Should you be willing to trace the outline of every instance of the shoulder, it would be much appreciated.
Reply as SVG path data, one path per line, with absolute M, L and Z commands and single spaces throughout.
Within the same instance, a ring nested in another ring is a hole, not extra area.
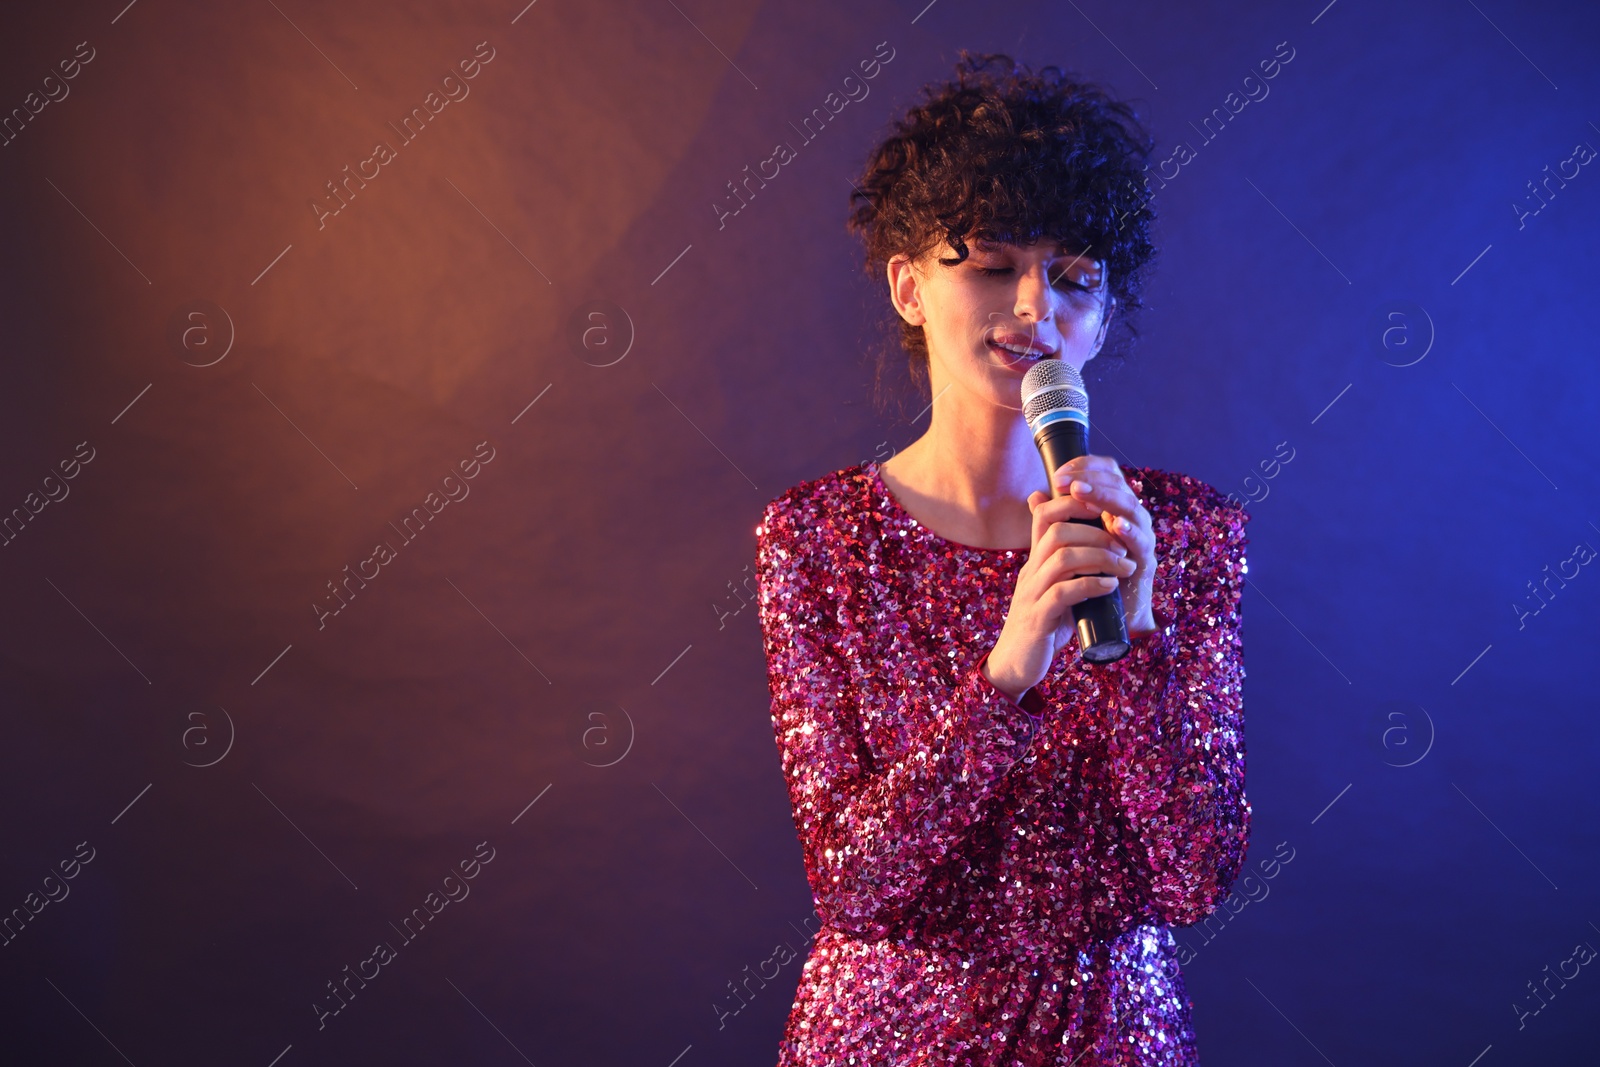
M 1151 513 L 1156 533 L 1174 535 L 1182 542 L 1221 536 L 1242 541 L 1250 515 L 1244 506 L 1206 481 L 1185 473 L 1149 467 L 1126 466 L 1121 469 L 1130 486 Z
M 859 523 L 870 491 L 867 484 L 870 479 L 864 464 L 856 464 L 798 483 L 769 501 L 764 508 L 761 521 L 756 530 L 758 545 L 764 552 L 779 551 L 794 552 L 808 545 L 814 548 L 830 540 L 828 534 L 838 532 L 842 524 Z
M 861 464 L 800 482 L 767 502 L 756 530 L 756 569 L 761 617 L 765 626 L 773 626 L 773 619 L 820 618 L 833 614 L 862 567 L 850 548 L 861 532 L 871 506 L 870 476 Z

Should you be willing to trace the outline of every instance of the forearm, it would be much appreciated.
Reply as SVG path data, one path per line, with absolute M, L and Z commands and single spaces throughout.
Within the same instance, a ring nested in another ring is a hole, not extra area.
M 973 666 L 933 709 L 902 708 L 903 719 L 925 719 L 925 724 L 883 759 L 877 771 L 811 743 L 824 734 L 791 727 L 779 733 L 790 737 L 784 761 L 790 772 L 791 797 L 807 858 L 808 871 L 820 910 L 833 926 L 868 940 L 890 935 L 917 904 L 933 871 L 956 851 L 973 824 L 980 820 L 1001 779 L 1026 751 L 1039 726 L 1038 719 L 997 690 Z

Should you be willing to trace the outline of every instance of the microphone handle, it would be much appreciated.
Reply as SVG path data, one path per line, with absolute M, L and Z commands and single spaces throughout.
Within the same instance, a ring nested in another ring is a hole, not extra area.
M 1109 592 L 1074 604 L 1072 609 L 1079 642 L 1081 659 L 1090 663 L 1111 663 L 1131 651 L 1120 587 Z M 1073 419 L 1062 419 L 1044 425 L 1035 434 L 1035 441 L 1043 463 L 1053 499 L 1069 494 L 1056 487 L 1054 476 L 1056 469 L 1073 458 L 1087 454 L 1088 426 Z M 1102 519 L 1073 518 L 1066 521 L 1105 527 Z

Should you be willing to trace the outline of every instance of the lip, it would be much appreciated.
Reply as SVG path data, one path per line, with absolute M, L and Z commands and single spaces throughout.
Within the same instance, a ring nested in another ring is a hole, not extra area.
M 1012 369 L 1030 366 L 1042 359 L 1056 358 L 1057 350 L 1040 342 L 1035 338 L 1016 333 L 1000 332 L 985 336 L 985 348 L 999 354 L 1005 359 L 1005 366 Z M 1029 355 L 1020 355 L 999 347 L 1000 344 L 1009 344 L 1029 349 Z

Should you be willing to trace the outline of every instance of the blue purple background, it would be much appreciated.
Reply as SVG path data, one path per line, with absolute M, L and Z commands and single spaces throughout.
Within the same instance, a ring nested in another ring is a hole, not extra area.
M 926 423 L 870 404 L 871 350 L 886 337 L 886 297 L 842 227 L 852 175 L 887 123 L 966 48 L 1067 66 L 1136 101 L 1167 159 L 1183 140 L 1193 155 L 1157 193 L 1161 255 L 1139 344 L 1124 364 L 1090 364 L 1097 452 L 1196 475 L 1247 500 L 1254 515 L 1245 611 L 1252 869 L 1284 842 L 1294 857 L 1208 929 L 1179 929 L 1202 1055 L 1215 1064 L 1588 1063 L 1600 982 L 1587 966 L 1539 1006 L 1528 989 L 1600 936 L 1595 701 L 1598 576 L 1574 552 L 1600 548 L 1592 330 L 1600 174 L 1585 164 L 1536 212 L 1529 186 L 1600 138 L 1600 10 L 1579 3 L 1081 4 L 512 3 L 176 5 L 117 0 L 7 13 L 0 37 L 0 108 L 63 89 L 0 148 L 7 236 L 0 508 L 38 507 L 0 546 L 1 909 L 60 894 L 0 946 L 0 1059 L 13 1064 L 771 1063 L 803 959 L 810 901 L 774 746 L 750 573 L 761 506 L 793 483 L 904 447 Z M 484 841 L 495 858 L 321 1030 L 314 1004 Z M 792 130 L 883 43 L 894 56 L 809 143 Z M 1294 57 L 1211 141 L 1195 127 L 1283 43 Z M 798 155 L 733 217 L 713 206 L 781 140 Z M 381 140 L 396 152 L 334 215 L 327 185 Z M 388 537 L 396 554 L 332 617 L 328 587 Z M 729 989 L 786 943 L 801 954 L 735 1012 Z M 458 94 L 407 144 L 389 126 L 442 87 Z M 470 80 L 443 81 L 482 41 L 494 55 Z M 412 541 L 396 528 L 430 498 L 437 510 Z M 94 57 L 63 83 L 58 68 L 86 40 Z M 468 482 L 458 472 L 483 441 L 493 456 Z M 94 858 L 47 884 L 84 842 Z M 94 458 L 59 477 L 83 441 Z

